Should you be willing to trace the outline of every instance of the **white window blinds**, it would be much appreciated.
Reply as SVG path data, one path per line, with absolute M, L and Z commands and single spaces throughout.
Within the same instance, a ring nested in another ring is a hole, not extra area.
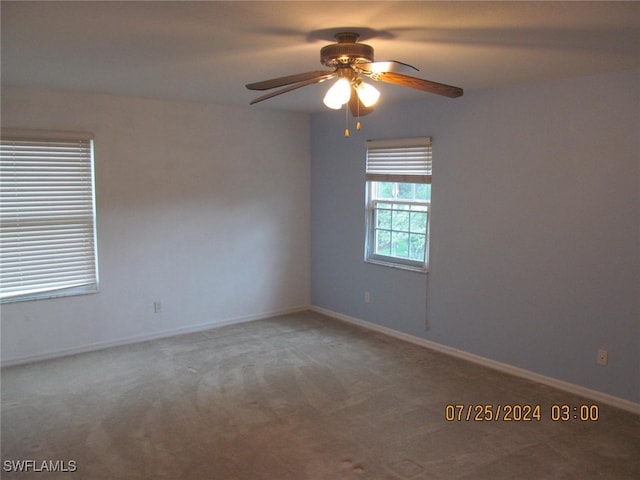
M 432 173 L 432 141 L 431 137 L 386 140 L 372 140 L 366 142 L 367 149 L 366 168 L 366 180 L 371 181 L 419 183 L 431 183 Z
M 96 249 L 92 135 L 86 133 L 30 131 L 3 129 L 0 144 L 0 300 L 8 301 L 97 291 L 98 277 Z

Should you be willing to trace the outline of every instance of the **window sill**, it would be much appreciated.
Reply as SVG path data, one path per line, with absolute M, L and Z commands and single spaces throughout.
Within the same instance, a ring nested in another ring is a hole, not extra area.
M 100 292 L 97 286 L 92 285 L 88 286 L 75 287 L 61 290 L 19 295 L 7 297 L 0 299 L 0 304 L 5 304 L 32 301 L 45 300 L 59 298 L 95 294 Z
M 405 264 L 398 263 L 391 261 L 374 258 L 369 258 L 364 260 L 366 264 L 367 263 L 382 266 L 403 270 L 415 272 L 415 273 L 428 274 L 428 268 L 422 264 L 422 266 Z

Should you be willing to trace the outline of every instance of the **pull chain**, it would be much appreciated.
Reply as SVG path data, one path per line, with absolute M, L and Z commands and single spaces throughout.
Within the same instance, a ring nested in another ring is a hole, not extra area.
M 344 135 L 347 139 L 350 135 L 350 134 L 348 126 L 348 108 L 346 102 L 345 105 L 345 130 Z

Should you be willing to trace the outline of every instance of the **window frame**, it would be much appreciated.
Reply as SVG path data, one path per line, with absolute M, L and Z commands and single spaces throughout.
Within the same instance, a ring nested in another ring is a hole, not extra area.
M 431 137 L 420 137 L 416 138 L 367 141 L 367 155 L 365 201 L 365 241 L 364 262 L 422 273 L 429 273 L 430 230 L 432 209 L 431 204 L 431 194 L 428 201 L 379 198 L 375 190 L 378 182 L 386 182 L 417 185 L 422 184 L 431 184 L 432 142 Z M 424 262 L 391 255 L 386 255 L 376 252 L 376 235 L 379 230 L 377 220 L 377 212 L 375 205 L 380 203 L 398 205 L 414 205 L 426 207 L 425 211 L 426 215 L 424 257 Z M 370 161 L 370 154 L 373 149 L 385 149 L 389 148 L 391 153 L 381 161 Z M 417 153 L 411 151 L 412 147 L 418 147 L 424 151 Z M 404 148 L 408 149 L 405 156 L 401 150 Z M 394 164 L 399 164 L 399 168 L 395 169 Z
M 2 128 L 0 175 L 3 202 L 0 208 L 2 230 L 0 242 L 0 279 L 3 283 L 0 293 L 0 304 L 94 293 L 99 292 L 96 205 L 94 139 L 92 133 L 78 132 Z M 26 255 L 30 257 L 29 261 L 22 260 Z M 41 161 L 42 167 L 36 164 Z

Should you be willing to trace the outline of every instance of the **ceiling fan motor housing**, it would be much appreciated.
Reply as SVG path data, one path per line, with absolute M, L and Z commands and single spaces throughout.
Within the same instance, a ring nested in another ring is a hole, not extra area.
M 350 65 L 355 63 L 372 62 L 374 59 L 374 51 L 372 47 L 368 45 L 356 42 L 359 35 L 355 33 L 346 32 L 335 35 L 338 43 L 328 45 L 322 48 L 320 53 L 321 59 L 321 63 L 326 66 L 331 66 Z

